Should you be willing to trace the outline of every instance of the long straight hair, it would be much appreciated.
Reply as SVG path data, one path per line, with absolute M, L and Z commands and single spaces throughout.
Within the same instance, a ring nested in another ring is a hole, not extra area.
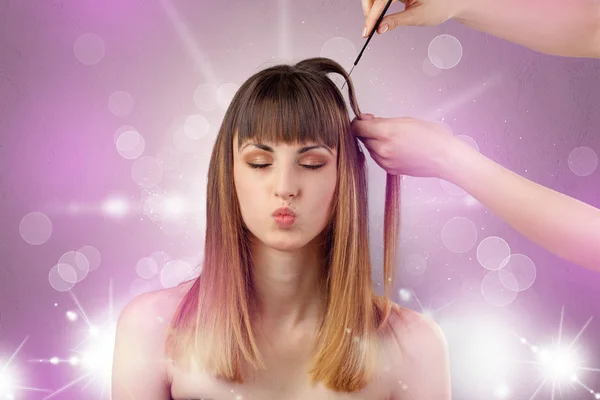
M 344 69 L 333 60 L 318 57 L 304 60 L 294 65 L 278 65 L 259 71 L 244 82 L 233 98 L 226 112 L 213 149 L 208 170 L 205 250 L 202 271 L 182 300 L 171 321 L 164 353 L 176 363 L 194 363 L 213 375 L 231 382 L 243 383 L 246 378 L 245 369 L 249 365 L 254 371 L 267 369 L 256 344 L 256 293 L 251 280 L 252 256 L 249 249 L 250 235 L 242 219 L 233 178 L 233 139 L 238 134 L 237 149 L 246 139 L 285 144 L 316 142 L 337 150 L 338 177 L 334 194 L 330 222 L 324 232 L 326 265 L 322 282 L 326 307 L 312 352 L 311 383 L 320 382 L 333 391 L 353 392 L 363 389 L 372 379 L 379 349 L 378 335 L 386 324 L 391 312 L 399 309 L 390 299 L 398 235 L 400 183 L 399 176 L 388 174 L 386 178 L 384 224 L 384 297 L 374 295 L 372 286 L 368 228 L 368 201 L 365 156 L 351 130 L 349 113 L 343 95 L 327 74 L 336 73 L 342 75 L 347 84 L 351 109 L 359 119 L 361 114 L 352 83 Z

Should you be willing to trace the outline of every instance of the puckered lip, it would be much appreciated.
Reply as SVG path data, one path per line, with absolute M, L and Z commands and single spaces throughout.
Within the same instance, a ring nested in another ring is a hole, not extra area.
M 275 216 L 289 215 L 295 217 L 295 212 L 291 209 L 287 207 L 281 207 L 274 211 L 272 215 Z

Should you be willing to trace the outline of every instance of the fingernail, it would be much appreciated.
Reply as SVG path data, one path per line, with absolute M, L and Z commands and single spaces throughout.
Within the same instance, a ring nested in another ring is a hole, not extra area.
M 390 27 L 386 24 L 382 26 L 381 26 L 378 31 L 378 34 L 382 34 L 386 32 L 389 28 Z
M 372 114 L 364 113 L 362 114 L 361 115 L 361 119 L 366 120 L 370 120 L 376 117 Z
M 367 27 L 365 26 L 363 30 L 362 35 L 363 38 L 367 36 Z

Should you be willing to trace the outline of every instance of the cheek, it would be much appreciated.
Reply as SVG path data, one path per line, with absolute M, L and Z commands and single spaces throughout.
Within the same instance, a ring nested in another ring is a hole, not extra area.
M 234 171 L 234 179 L 238 202 L 242 219 L 248 228 L 251 230 L 257 229 L 265 223 L 268 210 L 268 206 L 265 202 L 265 196 L 258 193 L 264 193 L 264 188 L 259 187 L 260 183 L 256 178 L 252 176 L 252 171 Z
M 252 207 L 252 200 L 257 198 L 251 194 L 256 194 L 256 187 L 252 180 L 242 171 L 234 170 L 234 177 L 235 187 L 239 203 L 242 211 L 247 208 Z
M 335 172 L 323 177 L 323 179 L 312 187 L 312 193 L 313 205 L 316 215 L 327 214 L 328 210 L 327 206 L 330 205 L 334 195 L 337 178 L 337 176 Z

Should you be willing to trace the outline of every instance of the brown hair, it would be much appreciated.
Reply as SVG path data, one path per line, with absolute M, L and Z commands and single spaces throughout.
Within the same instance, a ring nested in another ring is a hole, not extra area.
M 213 149 L 209 165 L 207 193 L 205 254 L 201 273 L 181 302 L 171 322 L 165 349 L 166 355 L 177 362 L 185 356 L 210 373 L 227 380 L 242 383 L 244 361 L 256 369 L 265 367 L 255 341 L 254 319 L 255 301 L 250 272 L 252 261 L 248 245 L 249 234 L 242 220 L 233 179 L 233 139 L 237 131 L 239 147 L 246 139 L 285 144 L 312 142 L 322 143 L 338 151 L 338 177 L 333 200 L 331 220 L 324 233 L 327 265 L 323 281 L 327 307 L 316 339 L 311 374 L 312 382 L 321 382 L 331 390 L 351 392 L 363 389 L 371 379 L 378 349 L 378 334 L 386 323 L 395 304 L 389 300 L 398 234 L 399 214 L 399 176 L 387 174 L 384 222 L 384 297 L 373 294 L 369 249 L 367 187 L 365 157 L 351 131 L 349 114 L 341 92 L 327 74 L 334 73 L 342 75 L 348 86 L 350 105 L 355 115 L 360 116 L 353 85 L 344 69 L 335 61 L 325 58 L 310 58 L 293 65 L 277 65 L 258 72 L 245 81 L 234 96 L 226 112 Z

